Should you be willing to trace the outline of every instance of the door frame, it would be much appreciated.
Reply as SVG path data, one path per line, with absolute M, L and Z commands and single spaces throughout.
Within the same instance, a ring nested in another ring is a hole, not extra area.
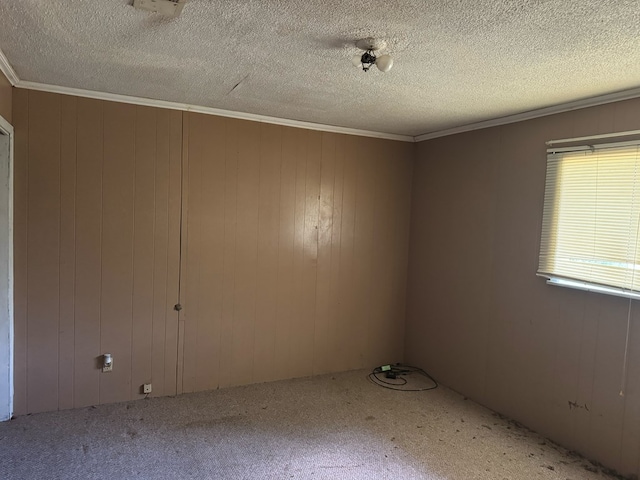
M 14 162 L 14 130 L 12 125 L 0 115 L 0 137 L 8 137 L 9 145 L 7 179 L 6 187 L 9 191 L 3 191 L 3 179 L 0 178 L 0 206 L 3 198 L 7 198 L 7 224 L 8 246 L 6 263 L 2 261 L 2 251 L 0 251 L 0 275 L 4 275 L 3 268 L 7 269 L 6 311 L 0 311 L 0 332 L 3 332 L 0 342 L 0 352 L 4 351 L 6 355 L 0 354 L 0 421 L 10 420 L 13 414 L 14 384 L 14 302 L 13 295 L 14 289 L 13 246 L 13 184 Z M 5 242 L 0 238 L 0 246 Z M 4 332 L 8 333 L 7 337 Z

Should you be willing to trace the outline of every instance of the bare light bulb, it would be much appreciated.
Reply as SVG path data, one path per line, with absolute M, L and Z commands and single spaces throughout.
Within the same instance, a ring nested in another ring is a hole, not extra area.
M 376 65 L 379 70 L 383 72 L 387 72 L 392 68 L 393 64 L 393 59 L 390 55 L 386 54 L 382 55 L 376 59 Z
M 361 55 L 357 55 L 353 56 L 351 61 L 354 66 L 360 68 L 362 67 L 361 59 Z

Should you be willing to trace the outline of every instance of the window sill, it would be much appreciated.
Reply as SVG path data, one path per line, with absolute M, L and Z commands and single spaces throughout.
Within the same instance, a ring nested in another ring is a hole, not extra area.
M 548 280 L 545 282 L 549 285 L 562 287 L 597 293 L 627 298 L 640 300 L 640 293 L 615 287 L 610 287 L 587 282 L 554 277 L 544 277 Z

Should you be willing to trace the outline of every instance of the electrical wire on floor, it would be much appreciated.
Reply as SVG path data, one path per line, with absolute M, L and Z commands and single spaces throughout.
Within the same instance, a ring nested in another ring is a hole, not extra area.
M 398 391 L 410 391 L 414 392 L 431 390 L 438 387 L 438 383 L 427 372 L 420 368 L 399 363 L 391 365 L 385 365 L 374 368 L 372 372 L 368 375 L 368 379 L 373 383 L 381 387 Z M 412 387 L 411 384 L 424 383 L 424 379 L 416 380 L 416 376 L 424 377 L 428 380 L 427 385 L 422 387 Z

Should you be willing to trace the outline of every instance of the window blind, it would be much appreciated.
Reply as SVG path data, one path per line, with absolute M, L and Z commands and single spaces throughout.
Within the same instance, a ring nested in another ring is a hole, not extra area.
M 538 274 L 550 278 L 570 279 L 628 290 L 640 291 L 640 244 L 638 240 L 640 219 L 640 146 L 637 141 L 624 143 L 566 149 L 548 150 L 546 182 Z

